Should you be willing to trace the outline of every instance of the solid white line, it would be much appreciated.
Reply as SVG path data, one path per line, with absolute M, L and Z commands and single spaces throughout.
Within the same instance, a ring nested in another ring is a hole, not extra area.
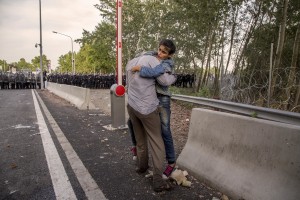
M 81 186 L 85 193 L 87 198 L 93 200 L 95 199 L 100 200 L 106 200 L 106 198 L 103 193 L 99 188 L 97 184 L 92 177 L 84 165 L 71 145 L 68 141 L 64 134 L 54 119 L 44 103 L 36 91 L 36 94 L 42 107 L 45 114 L 53 130 L 56 135 L 59 142 L 62 147 L 71 166 Z
M 41 135 L 43 145 L 48 166 L 52 182 L 56 197 L 56 199 L 60 200 L 61 198 L 62 200 L 69 199 L 77 199 L 69 180 L 63 165 L 56 148 L 50 134 L 45 121 L 33 90 L 32 91 L 33 99 L 40 133 Z

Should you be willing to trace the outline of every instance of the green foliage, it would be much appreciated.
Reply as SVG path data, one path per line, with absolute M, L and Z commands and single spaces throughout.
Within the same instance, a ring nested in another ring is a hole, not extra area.
M 7 62 L 5 60 L 1 59 L 0 62 L 0 66 L 2 67 L 2 71 L 7 71 L 8 67 L 7 66 Z M 1 68 L 0 70 L 1 72 Z
M 59 57 L 58 62 L 59 66 L 57 70 L 59 71 L 57 72 L 64 73 L 72 73 L 72 52 L 70 52 L 72 51 L 68 52 L 68 54 L 62 55 Z M 75 58 L 75 66 L 77 62 Z
M 195 93 L 194 93 L 192 88 L 184 88 L 171 86 L 170 88 L 169 88 L 172 93 L 175 94 L 188 95 L 192 96 L 196 96 Z
M 34 57 L 31 61 L 32 65 L 31 66 L 31 70 L 33 71 L 37 71 L 35 70 L 40 69 L 40 56 L 38 56 Z M 46 56 L 47 55 L 42 55 L 42 67 L 43 71 L 46 70 L 47 70 L 47 60 L 48 60 Z
M 33 65 L 31 63 L 25 62 L 27 61 L 23 58 L 21 58 L 19 62 L 16 64 L 18 65 L 16 65 L 18 70 L 26 69 L 30 69 L 32 72 L 33 69 Z
M 82 46 L 79 52 L 76 56 L 76 71 L 83 73 L 104 73 L 106 74 L 115 72 L 115 64 L 116 66 L 115 57 L 116 53 L 115 48 L 115 28 L 112 24 L 105 22 L 101 22 L 92 33 L 85 31 L 84 33 L 84 37 L 77 41 L 82 44 Z
M 251 113 L 251 117 L 256 118 L 257 118 L 258 114 L 258 113 L 254 111 L 254 112 Z
M 207 97 L 208 98 L 212 97 L 210 90 L 208 87 L 203 87 L 199 92 L 199 96 L 203 97 Z
M 212 98 L 212 95 L 210 89 L 207 87 L 202 88 L 199 92 L 194 92 L 193 88 L 189 88 L 173 87 L 174 86 L 170 87 L 170 91 L 174 94 L 178 94 L 190 96 L 195 96 L 199 97 Z

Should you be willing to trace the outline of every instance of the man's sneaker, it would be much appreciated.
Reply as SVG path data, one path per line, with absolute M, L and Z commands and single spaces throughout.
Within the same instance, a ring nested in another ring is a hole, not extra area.
M 175 169 L 175 165 L 173 168 L 171 165 L 167 165 L 167 166 L 164 172 L 162 173 L 167 177 L 169 177 Z
M 164 180 L 168 180 L 170 178 L 168 177 L 164 174 L 162 174 L 162 179 Z
M 153 183 L 154 191 L 157 192 L 169 191 L 173 189 L 173 186 L 169 182 L 162 180 L 156 181 L 158 180 L 154 180 Z
M 132 147 L 131 150 L 131 151 L 133 155 L 133 160 L 137 160 L 137 151 L 136 147 Z

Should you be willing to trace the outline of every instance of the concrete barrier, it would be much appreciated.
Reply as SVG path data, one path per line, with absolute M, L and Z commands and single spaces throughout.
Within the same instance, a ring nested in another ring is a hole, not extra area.
M 78 109 L 82 110 L 91 109 L 96 109 L 94 104 L 91 103 L 90 90 L 89 88 L 83 88 L 75 86 L 67 85 L 63 84 L 59 84 L 50 82 L 48 82 L 47 86 L 46 90 L 47 89 L 56 95 L 66 100 L 75 105 Z
M 258 200 L 295 200 L 300 198 L 300 126 L 291 125 L 248 117 L 197 108 L 193 109 L 191 119 L 187 143 L 178 158 L 177 163 L 181 168 L 188 170 L 190 174 L 209 184 L 235 199 Z

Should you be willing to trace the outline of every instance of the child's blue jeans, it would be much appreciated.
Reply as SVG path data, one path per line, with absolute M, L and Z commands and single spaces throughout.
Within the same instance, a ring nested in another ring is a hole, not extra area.
M 170 96 L 158 94 L 159 104 L 160 108 L 159 109 L 160 113 L 161 127 L 162 132 L 162 136 L 165 146 L 166 158 L 169 164 L 171 164 L 175 163 L 176 159 L 172 135 L 170 125 L 170 117 L 171 113 L 170 102 L 171 99 Z

